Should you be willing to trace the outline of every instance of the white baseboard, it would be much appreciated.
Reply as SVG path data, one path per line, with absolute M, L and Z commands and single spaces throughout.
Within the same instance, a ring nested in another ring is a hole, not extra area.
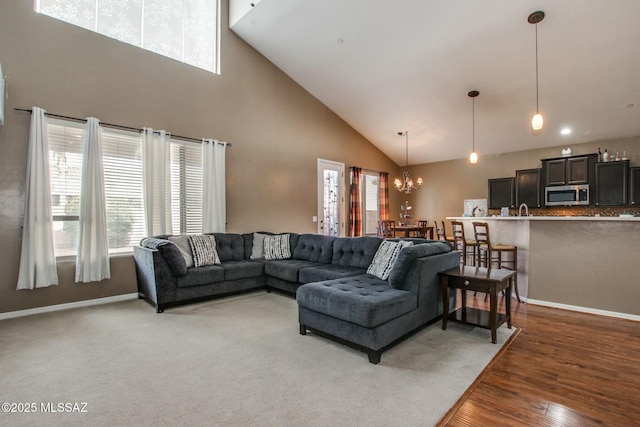
M 636 315 L 624 313 L 603 310 L 579 306 L 575 306 L 545 301 L 531 299 L 527 299 L 526 302 L 532 304 L 551 307 L 573 311 L 593 314 L 624 319 L 636 321 L 640 321 L 640 315 Z
M 19 310 L 10 312 L 0 313 L 0 321 L 7 319 L 26 316 L 69 309 L 118 302 L 127 300 L 138 299 L 138 293 L 131 293 L 129 294 L 125 294 L 108 297 L 93 299 L 61 304 L 39 307 L 31 309 Z

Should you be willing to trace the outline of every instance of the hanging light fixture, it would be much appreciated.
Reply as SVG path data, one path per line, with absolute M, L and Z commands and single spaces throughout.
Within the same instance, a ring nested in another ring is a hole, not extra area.
M 539 134 L 543 127 L 543 118 L 539 111 L 539 107 L 538 74 L 538 43 L 537 24 L 543 20 L 546 14 L 542 11 L 535 11 L 528 16 L 528 22 L 535 25 L 535 38 L 536 42 L 535 46 L 536 58 L 536 113 L 532 119 L 532 130 L 535 135 Z
M 409 165 L 408 158 L 408 131 L 400 131 L 397 135 L 405 136 L 406 142 L 406 165 L 407 169 L 403 173 L 402 179 L 398 178 L 395 179 L 394 184 L 398 191 L 408 194 L 412 192 L 412 190 L 420 188 L 423 183 L 422 178 L 418 177 L 415 186 L 410 176 L 408 169 Z
M 468 92 L 468 96 L 472 98 L 472 152 L 469 157 L 470 164 L 476 164 L 478 160 L 478 156 L 475 150 L 475 99 L 479 94 L 479 92 L 475 90 Z

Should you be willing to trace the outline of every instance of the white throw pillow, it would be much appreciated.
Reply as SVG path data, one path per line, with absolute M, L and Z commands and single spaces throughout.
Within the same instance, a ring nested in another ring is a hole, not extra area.
M 253 240 L 252 251 L 249 259 L 265 259 L 264 246 L 264 239 L 269 235 L 258 233 L 253 233 Z
M 177 236 L 172 236 L 168 237 L 168 240 L 172 241 L 179 249 L 185 261 L 187 268 L 193 267 L 194 263 L 192 255 L 191 248 L 189 244 L 188 236 L 184 235 L 179 235 Z
M 283 234 L 271 236 L 266 236 L 264 240 L 264 255 L 266 260 L 273 260 L 286 259 L 291 258 L 290 245 L 290 234 L 286 233 L 288 234 Z
M 375 255 L 371 264 L 367 269 L 367 273 L 375 276 L 383 280 L 387 280 L 400 251 L 405 247 L 414 245 L 411 241 L 406 241 L 402 240 L 397 242 L 393 241 L 385 240 L 380 245 Z
M 196 267 L 217 264 L 221 264 L 216 248 L 216 243 L 214 235 L 189 235 L 188 239 L 192 254 L 195 268 Z

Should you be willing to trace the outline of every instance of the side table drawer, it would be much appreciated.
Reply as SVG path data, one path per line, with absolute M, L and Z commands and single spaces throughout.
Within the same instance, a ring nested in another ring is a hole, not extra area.
M 476 280 L 472 280 L 465 278 L 452 276 L 448 276 L 448 286 L 460 289 L 484 292 L 488 293 L 490 289 L 490 284 L 487 282 Z

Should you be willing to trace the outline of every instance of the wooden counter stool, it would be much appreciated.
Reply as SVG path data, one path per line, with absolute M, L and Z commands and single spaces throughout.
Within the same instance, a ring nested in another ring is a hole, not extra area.
M 474 236 L 477 243 L 477 265 L 484 267 L 491 268 L 492 264 L 497 264 L 497 268 L 503 268 L 504 264 L 508 264 L 506 268 L 517 272 L 517 246 L 502 244 L 492 244 L 490 240 L 489 225 L 484 222 L 473 222 Z M 514 279 L 514 288 L 518 302 L 521 302 L 517 284 L 517 273 Z M 503 253 L 512 253 L 511 259 L 503 258 Z
M 471 257 L 471 265 L 476 265 L 476 248 L 477 244 L 475 240 L 466 240 L 464 232 L 464 226 L 462 222 L 458 221 L 451 221 L 453 233 L 453 242 L 454 250 L 460 250 L 462 253 L 461 261 L 462 265 L 467 265 L 468 258 Z

